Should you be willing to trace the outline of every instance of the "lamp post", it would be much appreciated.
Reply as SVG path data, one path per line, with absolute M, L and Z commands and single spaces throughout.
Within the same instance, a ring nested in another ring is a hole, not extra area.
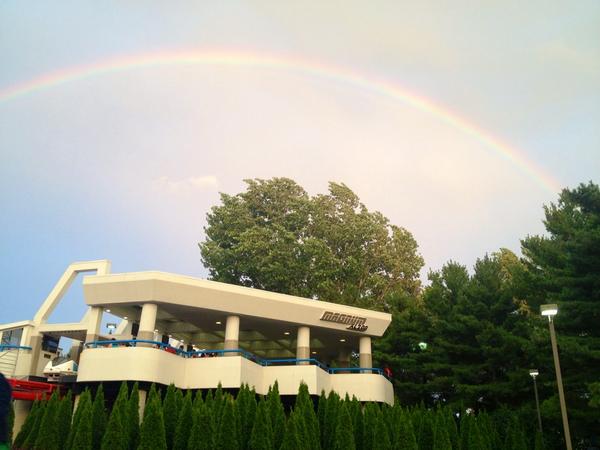
M 564 394 L 561 372 L 555 332 L 554 328 L 553 317 L 558 313 L 558 306 L 555 304 L 547 304 L 545 305 L 541 305 L 540 310 L 542 316 L 547 316 L 549 320 L 549 326 L 552 349 L 556 374 L 563 425 L 566 446 L 567 450 L 572 450 L 571 440 L 565 399 Z
M 539 374 L 539 371 L 536 369 L 530 369 L 529 373 L 533 380 L 535 397 L 538 422 L 538 424 L 540 433 L 542 433 L 542 424 L 540 410 L 539 399 L 537 387 L 536 378 Z

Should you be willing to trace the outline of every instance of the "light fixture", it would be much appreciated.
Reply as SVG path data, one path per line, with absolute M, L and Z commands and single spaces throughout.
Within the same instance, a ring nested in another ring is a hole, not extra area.
M 342 338 L 341 340 L 340 338 L 340 342 L 346 342 L 346 340 Z
M 223 323 L 220 321 L 216 321 L 215 324 L 220 325 Z
M 156 329 L 155 328 L 154 333 L 158 333 L 158 329 Z
M 556 315 L 558 311 L 558 305 L 556 304 L 548 304 L 544 305 L 541 305 L 540 308 L 541 315 L 544 316 L 552 317 Z
M 290 335 L 290 333 L 291 332 L 288 331 L 284 332 L 284 335 Z
M 108 323 L 107 322 L 106 327 L 109 331 L 109 334 L 111 334 L 114 332 L 112 331 L 116 329 L 116 323 Z
M 424 351 L 425 350 L 427 349 L 428 345 L 426 342 L 419 342 L 418 347 L 419 345 L 420 350 Z
M 315 355 L 318 353 L 315 351 L 310 352 L 314 355 Z
M 124 316 L 123 318 L 124 320 L 128 320 L 128 316 Z
M 529 372 L 530 376 L 534 377 L 534 378 L 539 375 L 539 371 L 536 369 L 531 369 Z
M 167 336 L 170 338 L 172 338 L 172 335 L 170 334 Z
M 111 309 L 106 309 L 105 311 L 108 313 L 112 312 L 111 311 Z

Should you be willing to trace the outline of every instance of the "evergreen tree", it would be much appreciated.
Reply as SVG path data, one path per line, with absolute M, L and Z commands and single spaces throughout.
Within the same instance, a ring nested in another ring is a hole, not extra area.
M 387 425 L 382 412 L 379 408 L 377 411 L 376 419 L 375 434 L 372 446 L 373 449 L 382 450 L 392 450 L 392 446 L 391 444 Z
M 469 422 L 467 448 L 470 450 L 486 450 L 486 447 L 478 425 L 478 422 L 474 416 Z M 521 450 L 526 450 L 525 448 Z
M 378 406 L 374 403 L 370 402 L 365 404 L 364 408 L 363 423 L 364 423 L 363 430 L 363 439 L 362 448 L 365 450 L 375 450 L 378 448 L 374 446 L 377 441 L 376 431 L 377 427 L 377 418 Z
M 394 450 L 418 450 L 415 434 L 409 413 L 406 411 L 401 411 L 398 417 L 398 425 L 397 440 L 393 445 Z
M 327 402 L 327 397 L 324 391 L 321 391 L 321 394 L 319 398 L 317 409 L 317 415 L 319 423 L 320 435 L 320 439 L 321 447 L 325 449 L 325 429 Z
M 190 434 L 194 421 L 193 415 L 192 392 L 188 390 L 188 391 L 183 399 L 177 422 L 173 446 L 173 450 L 187 450 Z
M 295 412 L 296 411 L 292 411 L 289 416 L 286 423 L 285 430 L 280 450 L 304 450 L 305 448 L 300 440 L 298 429 L 297 416 Z
M 86 397 L 86 400 L 82 405 L 83 395 L 80 399 L 80 405 L 78 405 L 78 411 L 81 411 L 79 420 L 76 427 L 74 424 L 73 428 L 75 432 L 71 448 L 71 450 L 90 450 L 92 447 L 92 406 L 89 391 Z
M 159 392 L 156 387 L 157 386 L 153 383 L 152 383 L 147 395 L 146 402 L 146 407 L 144 410 L 144 415 L 143 420 L 145 420 L 147 412 L 146 410 L 148 405 L 153 401 L 158 401 L 160 406 L 161 404 L 162 406 L 162 400 Z
M 140 416 L 139 411 L 140 405 L 139 386 L 138 382 L 135 382 L 131 391 L 130 397 L 128 401 L 127 410 L 128 424 L 127 422 L 128 432 L 128 441 L 130 450 L 136 450 L 139 442 L 139 438 Z
M 104 433 L 101 442 L 101 450 L 129 450 L 129 438 L 127 426 L 128 422 L 127 405 L 127 398 L 126 400 L 127 391 L 122 388 L 124 384 L 123 383 L 114 404 Z
M 11 401 L 9 411 L 7 423 L 8 437 L 8 444 L 12 443 L 13 439 L 13 433 L 15 414 L 14 407 L 14 403 L 15 402 Z
M 363 437 L 364 433 L 363 424 L 363 416 L 362 407 L 359 401 L 353 395 L 353 397 L 348 408 L 352 418 L 352 426 L 354 433 L 354 437 L 355 447 L 360 450 L 362 449 Z
M 430 411 L 424 411 L 422 417 L 420 426 L 418 442 L 420 450 L 433 450 L 433 438 L 434 432 L 433 421 Z
M 39 415 L 39 411 L 41 408 L 39 400 L 35 400 L 32 405 L 32 407 L 23 424 L 20 431 L 15 438 L 13 443 L 13 447 L 17 449 L 25 448 L 24 444 L 29 434 L 30 434 Z
M 171 383 L 168 387 L 163 403 L 163 412 L 166 440 L 168 450 L 172 449 L 174 436 L 179 412 L 177 404 L 175 385 Z
M 72 414 L 72 394 L 70 389 L 60 402 L 59 406 L 57 419 L 56 424 L 58 431 L 58 448 L 62 450 L 65 448 L 69 434 L 71 426 Z
M 36 450 L 59 450 L 59 438 L 58 434 L 57 421 L 59 405 L 58 390 L 55 390 L 48 401 L 43 417 L 40 422 L 38 435 L 37 435 L 34 446 Z
M 440 409 L 436 412 L 433 439 L 433 450 L 452 450 L 452 445 L 449 434 L 448 429 L 448 425 L 446 420 L 445 415 Z
M 308 387 L 305 383 L 300 383 L 299 390 L 296 400 L 294 409 L 299 416 L 298 416 L 300 427 L 299 425 L 300 439 L 307 450 L 318 450 L 321 448 L 319 439 L 320 433 L 317 415 L 315 414 L 314 405 L 309 394 Z
M 221 418 L 218 425 L 215 443 L 218 448 L 235 450 L 239 448 L 239 440 L 237 430 L 236 418 L 234 410 L 235 404 L 232 399 L 223 396 L 223 405 L 221 409 Z
M 106 430 L 107 422 L 104 393 L 102 384 L 100 384 L 96 392 L 92 405 L 92 421 L 94 425 L 92 429 L 92 434 L 93 450 L 98 450 L 101 446 L 103 437 Z
M 455 450 L 459 450 L 459 446 L 460 444 L 457 426 L 452 410 L 450 408 L 446 408 L 445 414 L 446 426 L 452 447 Z
M 349 410 L 349 401 L 344 401 L 341 405 L 339 411 L 337 424 L 335 434 L 335 443 L 334 450 L 353 450 L 356 448 L 354 438 L 354 433 L 352 419 Z
M 238 412 L 238 416 L 239 420 L 238 427 L 241 439 L 240 448 L 244 450 L 248 448 L 256 414 L 257 406 L 255 396 L 246 384 L 241 386 L 236 399 L 236 405 Z
M 92 403 L 90 390 L 86 388 L 83 393 L 80 394 L 73 417 L 72 423 L 66 447 L 68 449 L 72 449 L 73 442 L 78 429 L 81 418 L 85 410 L 85 408 L 89 406 L 90 414 L 91 416 L 91 405 Z
M 323 448 L 328 449 L 333 448 L 335 440 L 335 433 L 337 426 L 340 404 L 341 402 L 338 394 L 332 391 L 329 394 L 327 399 L 325 419 L 324 441 Z
M 176 404 L 177 406 L 177 411 L 180 411 L 183 404 L 184 393 L 183 393 L 181 389 L 177 389 L 175 393 Z
M 265 399 L 261 399 L 257 408 L 256 418 L 251 433 L 248 448 L 252 450 L 270 450 L 275 448 L 273 443 L 274 435 L 271 423 L 271 418 L 268 409 L 269 405 Z
M 279 448 L 282 443 L 286 425 L 286 419 L 283 405 L 279 393 L 277 380 L 272 387 L 271 386 L 267 395 L 267 401 L 269 405 L 269 410 L 274 436 L 273 442 L 275 448 Z
M 140 432 L 140 441 L 138 446 L 138 450 L 167 450 L 164 424 L 160 401 L 159 397 L 155 396 L 153 398 L 149 399 L 144 416 Z
M 193 409 L 199 409 L 204 403 L 204 401 L 202 397 L 202 392 L 199 390 L 198 390 L 195 395 L 195 397 L 193 403 Z M 208 398 L 208 393 L 207 395 L 207 400 Z
M 541 434 L 538 430 L 535 435 L 535 437 L 534 450 L 544 450 L 545 448 L 543 440 L 542 432 Z
M 191 428 L 188 444 L 188 450 L 207 450 L 220 449 L 223 447 L 215 447 L 214 440 L 215 436 L 214 435 L 213 422 L 210 409 L 207 404 L 200 404 L 198 408 L 194 408 L 193 411 L 194 417 L 192 429 Z

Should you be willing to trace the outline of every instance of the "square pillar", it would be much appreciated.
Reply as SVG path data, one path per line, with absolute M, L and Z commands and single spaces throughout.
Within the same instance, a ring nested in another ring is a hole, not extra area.
M 88 325 L 86 337 L 86 342 L 96 341 L 100 333 L 101 325 L 103 314 L 103 307 L 92 306 L 89 313 L 88 318 Z

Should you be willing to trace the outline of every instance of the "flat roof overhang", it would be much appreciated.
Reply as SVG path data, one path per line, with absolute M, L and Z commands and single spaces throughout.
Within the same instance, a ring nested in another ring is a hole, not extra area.
M 156 328 L 188 343 L 222 343 L 227 315 L 236 315 L 240 317 L 240 346 L 262 355 L 269 350 L 284 349 L 289 355 L 294 353 L 297 326 L 307 326 L 311 327 L 311 350 L 317 351 L 319 356 L 332 357 L 341 350 L 357 350 L 359 337 L 364 336 L 382 336 L 391 322 L 390 314 L 337 304 L 178 275 L 160 272 L 137 272 L 131 273 L 84 277 L 83 285 L 85 301 L 89 306 L 99 306 L 110 309 L 111 313 L 131 321 L 138 321 L 143 303 L 156 303 L 159 307 Z M 332 312 L 365 318 L 368 329 L 363 332 L 347 329 L 348 325 L 320 320 L 324 312 Z

